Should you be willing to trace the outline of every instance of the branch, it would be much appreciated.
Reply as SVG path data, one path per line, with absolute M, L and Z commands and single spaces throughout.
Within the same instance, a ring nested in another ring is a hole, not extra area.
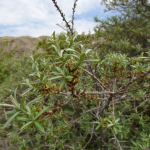
M 71 9 L 73 9 L 72 22 L 72 35 L 73 33 L 73 27 L 74 23 L 73 22 L 74 18 L 74 14 L 76 5 L 77 0 L 75 0 L 74 5 L 75 6 Z
M 72 35 L 73 35 L 72 31 L 69 24 L 68 23 L 65 18 L 65 15 L 63 14 L 58 6 L 56 1 L 54 0 L 52 0 L 55 6 L 60 13 L 63 19 L 64 22 L 65 20 L 66 24 L 66 25 L 69 29 Z
M 147 5 L 144 1 L 144 0 L 141 1 L 142 5 L 144 5 L 146 7 L 150 8 L 150 5 Z
M 137 77 L 138 78 L 133 79 L 127 83 L 123 86 L 118 89 L 118 90 L 120 93 L 122 89 L 123 90 L 125 91 L 127 87 L 131 85 L 132 83 L 145 76 L 150 73 L 150 70 L 148 70 L 148 71 L 144 73 Z
M 103 83 L 100 82 L 96 76 L 95 76 L 91 73 L 85 69 L 82 70 L 89 74 L 92 78 L 96 79 L 100 85 L 100 86 L 104 91 L 104 89 L 108 91 L 110 90 L 106 89 L 108 88 L 104 86 Z
M 119 141 L 116 136 L 112 129 L 111 130 L 112 132 L 116 141 L 119 148 L 119 150 L 122 150 L 122 148 L 119 142 Z

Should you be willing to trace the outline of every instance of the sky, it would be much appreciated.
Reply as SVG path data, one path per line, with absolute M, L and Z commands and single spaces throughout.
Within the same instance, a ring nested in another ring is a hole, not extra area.
M 45 36 L 51 36 L 54 31 L 58 34 L 62 32 L 67 32 L 60 27 L 60 26 L 56 25 L 57 24 L 61 25 L 63 27 L 65 27 L 65 22 L 63 21 L 61 16 L 57 9 L 54 5 L 52 1 L 53 0 L 0 0 L 0 37 L 9 36 L 17 37 L 24 36 L 30 36 L 34 37 Z M 85 34 L 88 34 L 90 29 L 91 34 L 95 33 L 93 29 L 96 25 L 100 24 L 94 21 L 94 17 L 96 16 L 100 19 L 106 19 L 106 18 L 116 14 L 116 12 L 104 12 L 105 8 L 106 9 L 105 5 L 101 5 L 101 0 L 78 0 L 77 3 L 74 16 L 75 17 L 74 22 L 74 27 L 78 34 L 82 34 L 82 32 L 85 32 Z M 58 5 L 61 10 L 65 15 L 66 20 L 68 21 L 72 20 L 72 10 L 74 2 L 74 0 L 56 0 L 56 1 Z M 72 25 L 71 22 L 68 24 Z

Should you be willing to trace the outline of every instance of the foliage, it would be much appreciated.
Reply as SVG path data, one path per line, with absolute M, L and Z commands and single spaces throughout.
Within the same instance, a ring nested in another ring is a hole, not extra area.
M 22 86 L 27 89 L 17 98 L 18 89 L 16 88 L 13 95 L 10 96 L 8 101 L 0 103 L 3 109 L 8 108 L 10 109 L 3 113 L 7 120 L 1 129 L 1 134 L 7 133 L 7 138 L 9 138 L 9 142 L 17 148 L 22 149 L 50 149 L 59 150 L 66 149 L 70 150 L 93 149 L 120 149 L 144 150 L 150 148 L 150 114 L 150 69 L 149 65 L 150 55 L 150 47 L 149 43 L 150 31 L 145 29 L 149 28 L 149 11 L 147 3 L 136 5 L 129 9 L 122 6 L 124 15 L 112 17 L 102 21 L 95 17 L 95 21 L 100 22 L 100 26 L 95 27 L 95 35 L 78 35 L 73 29 L 73 20 L 72 23 L 72 29 L 66 22 L 67 34 L 62 33 L 56 37 L 55 32 L 52 33 L 52 38 L 39 42 L 37 48 L 45 48 L 45 52 L 41 54 L 36 53 L 25 59 L 28 67 L 28 71 L 25 77 L 22 75 L 23 69 L 20 73 L 23 77 Z M 64 16 L 61 12 L 55 0 L 52 0 L 65 21 Z M 116 2 L 113 0 L 110 6 L 114 9 Z M 117 8 L 122 5 L 127 6 L 129 2 L 127 1 L 123 4 L 119 4 Z M 137 9 L 141 12 L 140 15 L 136 15 Z M 75 0 L 73 11 L 74 14 L 76 4 Z M 104 37 L 101 41 L 99 37 Z M 13 123 L 13 127 L 8 126 Z

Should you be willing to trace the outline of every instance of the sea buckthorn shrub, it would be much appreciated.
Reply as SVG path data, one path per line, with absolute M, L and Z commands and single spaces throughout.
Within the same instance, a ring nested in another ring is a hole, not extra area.
M 45 48 L 45 52 L 41 54 L 37 53 L 31 55 L 30 60 L 32 73 L 29 74 L 30 78 L 24 78 L 23 85 L 29 86 L 22 94 L 22 98 L 18 99 L 16 95 L 18 90 L 15 89 L 14 94 L 9 97 L 11 103 L 4 102 L 0 104 L 3 108 L 8 107 L 12 109 L 7 112 L 9 118 L 0 131 L 10 136 L 17 138 L 15 148 L 26 149 L 50 149 L 59 150 L 68 149 L 79 150 L 84 149 L 93 150 L 114 149 L 140 149 L 147 150 L 150 146 L 150 138 L 149 134 L 150 130 L 150 72 L 149 59 L 150 61 L 149 42 L 149 31 L 145 37 L 145 30 L 141 27 L 142 38 L 147 40 L 145 45 L 137 35 L 138 29 L 131 25 L 138 22 L 142 23 L 137 16 L 131 20 L 134 15 L 136 8 L 132 10 L 132 15 L 128 19 L 122 18 L 123 21 L 118 20 L 121 18 L 113 17 L 107 20 L 115 23 L 115 26 L 103 21 L 100 26 L 95 28 L 95 35 L 79 35 L 71 29 L 64 17 L 55 0 L 52 0 L 66 23 L 68 34 L 62 33 L 57 38 L 54 31 L 51 38 L 43 41 L 38 44 L 37 48 L 41 47 Z M 104 39 L 93 44 L 92 41 L 98 40 L 101 35 Z M 130 24 L 130 32 L 126 31 L 125 25 Z M 147 8 L 145 2 L 140 8 Z M 12 124 L 13 120 L 13 126 L 10 130 L 8 125 Z M 76 1 L 74 2 L 73 15 L 76 5 Z M 129 33 L 135 28 L 135 32 Z M 115 30 L 121 30 L 120 34 Z M 111 2 L 112 6 L 117 5 Z M 147 28 L 149 24 L 145 22 Z M 127 41 L 130 36 L 131 40 Z M 127 1 L 124 5 L 128 5 Z M 103 31 L 100 30 L 103 26 Z M 88 43 L 89 39 L 91 44 Z

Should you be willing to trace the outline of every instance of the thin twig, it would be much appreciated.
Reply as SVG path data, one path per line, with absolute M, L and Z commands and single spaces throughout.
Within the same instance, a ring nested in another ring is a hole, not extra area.
M 110 91 L 103 85 L 104 84 L 100 82 L 96 76 L 95 76 L 87 70 L 85 69 L 82 70 L 84 71 L 90 75 L 92 77 L 97 80 L 100 85 L 100 86 L 104 91 L 104 89 L 108 91 Z
M 119 92 L 123 91 L 122 90 L 126 91 L 126 88 L 132 84 L 132 83 L 145 76 L 149 74 L 150 72 L 150 70 L 149 70 L 145 72 L 139 76 L 134 79 L 133 79 L 118 89 Z
M 112 129 L 111 130 L 117 143 L 119 150 L 122 150 L 122 148 L 119 142 L 119 141 L 116 136 Z
M 81 149 L 84 150 L 86 147 L 90 142 L 92 140 L 93 137 L 93 131 L 92 131 L 91 136 L 88 142 L 85 144 L 85 146 Z M 94 125 L 93 125 L 94 128 Z M 93 129 L 92 130 L 93 130 Z
M 148 110 L 146 110 L 133 116 L 126 120 L 119 124 L 122 124 L 126 122 L 135 117 L 149 110 L 150 110 L 149 108 Z

